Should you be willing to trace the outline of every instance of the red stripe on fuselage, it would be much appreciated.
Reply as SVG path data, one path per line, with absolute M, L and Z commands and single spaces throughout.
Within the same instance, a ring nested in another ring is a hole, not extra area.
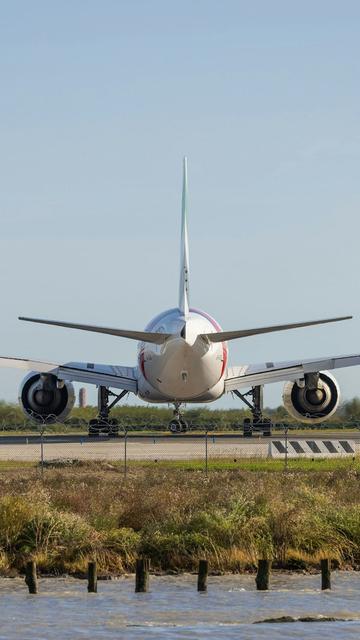
M 224 374 L 226 365 L 227 365 L 228 355 L 228 350 L 225 342 L 222 343 L 223 355 L 223 360 L 222 367 L 221 371 L 220 378 L 222 378 Z
M 146 378 L 145 367 L 145 362 L 144 353 L 144 349 L 142 349 L 139 355 L 139 362 L 141 371 L 145 379 L 148 379 Z
M 190 308 L 189 311 L 196 314 L 200 315 L 208 320 L 216 330 L 216 331 L 221 333 L 222 329 L 215 319 L 205 312 L 201 310 L 194 308 Z

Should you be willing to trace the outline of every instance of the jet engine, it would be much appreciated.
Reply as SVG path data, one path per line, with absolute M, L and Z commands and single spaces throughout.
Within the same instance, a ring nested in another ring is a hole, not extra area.
M 39 423 L 52 423 L 64 420 L 70 413 L 75 403 L 75 394 L 73 384 L 60 380 L 54 374 L 41 374 L 34 372 L 30 372 L 25 378 L 22 383 L 19 392 L 19 403 L 26 416 Z
M 335 413 L 340 401 L 340 390 L 336 379 L 328 372 L 314 373 L 306 374 L 304 379 L 299 382 L 287 382 L 284 387 L 283 394 L 283 402 L 288 413 L 296 419 L 303 422 L 313 424 L 323 422 Z

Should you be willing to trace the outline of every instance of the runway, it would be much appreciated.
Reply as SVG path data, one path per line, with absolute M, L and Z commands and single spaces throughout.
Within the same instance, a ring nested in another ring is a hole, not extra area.
M 204 458 L 206 454 L 210 458 L 242 458 L 267 457 L 269 453 L 269 446 L 271 441 L 284 441 L 283 436 L 275 436 L 271 438 L 255 437 L 246 440 L 241 436 L 208 435 L 208 437 L 202 436 L 153 436 L 129 435 L 126 440 L 122 437 L 114 438 L 103 437 L 99 438 L 88 438 L 88 436 L 70 435 L 54 435 L 44 436 L 42 445 L 40 436 L 5 436 L 0 438 L 0 460 L 29 461 L 36 461 L 40 459 L 42 446 L 44 460 L 50 460 L 64 458 L 87 460 L 123 460 L 126 454 L 127 460 L 146 460 L 150 461 L 167 460 L 187 460 Z M 354 451 L 360 454 L 360 433 L 353 433 L 350 437 L 341 432 L 324 433 L 322 438 L 309 436 L 289 436 L 289 441 L 298 440 L 312 441 L 336 439 L 341 441 L 348 440 L 352 442 Z

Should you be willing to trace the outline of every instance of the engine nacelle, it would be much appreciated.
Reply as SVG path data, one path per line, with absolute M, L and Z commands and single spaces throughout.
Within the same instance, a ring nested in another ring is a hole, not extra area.
M 284 387 L 283 394 L 283 402 L 288 413 L 296 419 L 303 422 L 313 424 L 323 422 L 335 413 L 340 401 L 340 390 L 336 379 L 328 372 L 321 372 L 318 374 L 308 374 L 305 378 L 303 386 L 299 386 L 296 382 L 287 382 Z
M 34 372 L 30 372 L 24 379 L 19 390 L 19 403 L 26 416 L 38 423 L 52 423 L 63 420 L 68 416 L 75 404 L 75 394 L 73 385 L 69 382 L 61 381 L 53 374 L 42 374 Z

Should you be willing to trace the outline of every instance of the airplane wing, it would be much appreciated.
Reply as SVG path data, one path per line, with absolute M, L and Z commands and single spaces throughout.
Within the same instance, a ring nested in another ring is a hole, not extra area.
M 5 367 L 18 368 L 27 371 L 33 371 L 41 373 L 52 373 L 62 380 L 72 381 L 123 389 L 137 394 L 137 383 L 136 368 L 132 367 L 79 362 L 71 362 L 63 364 L 50 363 L 32 360 L 16 358 L 0 357 L 0 366 Z
M 339 356 L 324 358 L 278 362 L 268 362 L 259 364 L 234 367 L 228 368 L 227 377 L 225 380 L 225 391 L 227 392 L 244 387 L 255 386 L 283 381 L 296 380 L 301 378 L 307 373 L 315 372 L 358 365 L 360 364 L 360 355 Z

